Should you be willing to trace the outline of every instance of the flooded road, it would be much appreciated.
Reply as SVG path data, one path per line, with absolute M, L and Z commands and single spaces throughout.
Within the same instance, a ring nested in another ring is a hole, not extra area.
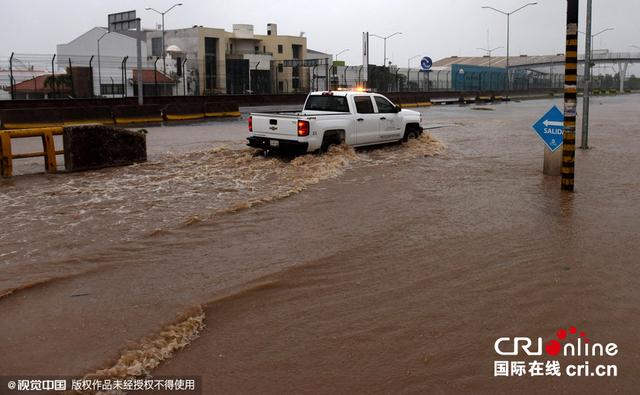
M 113 376 L 201 377 L 204 394 L 302 393 L 385 394 L 635 393 L 638 386 L 640 347 L 639 236 L 640 230 L 640 128 L 637 121 L 640 96 L 622 95 L 592 100 L 590 149 L 576 152 L 576 193 L 561 193 L 559 177 L 542 176 L 543 143 L 530 127 L 553 105 L 563 108 L 561 99 L 466 106 L 419 107 L 430 133 L 411 143 L 356 151 L 344 146 L 326 155 L 284 159 L 262 155 L 245 146 L 247 108 L 240 119 L 143 126 L 148 131 L 149 163 L 77 174 L 33 174 L 29 163 L 16 178 L 0 180 L 3 225 L 0 238 L 0 375 L 8 377 L 41 375 L 74 376 L 96 373 Z M 544 347 L 551 341 L 576 344 L 588 338 L 591 345 L 615 343 L 618 351 L 614 356 L 578 356 L 550 355 Z M 514 337 L 529 337 L 534 353 L 541 337 L 541 355 L 499 355 L 495 343 L 507 336 L 498 348 L 504 354 L 513 350 Z M 616 367 L 615 377 L 591 375 L 599 365 Z M 572 376 L 570 366 L 587 366 L 593 370 Z M 523 376 L 512 374 L 511 364 L 526 366 Z M 545 365 L 559 361 L 560 377 Z M 507 361 L 509 377 L 500 376 L 501 363 Z M 560 329 L 570 334 L 562 340 L 557 336 Z

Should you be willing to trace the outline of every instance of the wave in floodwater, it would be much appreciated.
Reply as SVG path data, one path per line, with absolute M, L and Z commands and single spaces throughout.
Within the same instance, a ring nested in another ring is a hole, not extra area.
M 174 323 L 166 326 L 156 335 L 147 337 L 142 339 L 134 345 L 129 346 L 126 350 L 122 351 L 119 360 L 112 367 L 104 369 L 85 375 L 81 380 L 102 381 L 109 379 L 134 380 L 148 377 L 151 371 L 160 365 L 163 361 L 167 361 L 176 353 L 189 345 L 200 336 L 200 332 L 205 328 L 205 314 L 201 307 L 197 306 L 181 315 Z M 121 389 L 99 391 L 70 391 L 69 394 L 104 395 L 126 395 L 128 391 Z
M 0 199 L 3 203 L 2 219 L 3 227 L 0 233 L 0 255 L 3 265 L 0 270 L 45 262 L 63 261 L 77 256 L 84 251 L 99 251 L 111 246 L 166 232 L 225 213 L 236 212 L 263 203 L 286 197 L 301 191 L 307 186 L 334 177 L 355 166 L 396 165 L 418 157 L 440 154 L 444 148 L 443 144 L 426 132 L 420 138 L 403 145 L 393 145 L 357 151 L 345 145 L 335 148 L 323 155 L 305 155 L 293 158 L 263 155 L 262 151 L 251 148 L 233 149 L 223 146 L 210 149 L 160 154 L 154 155 L 155 161 L 129 166 L 78 173 L 63 173 L 20 177 L 12 183 L 0 188 Z M 48 273 L 49 279 L 66 273 Z M 0 290 L 9 288 L 0 285 Z

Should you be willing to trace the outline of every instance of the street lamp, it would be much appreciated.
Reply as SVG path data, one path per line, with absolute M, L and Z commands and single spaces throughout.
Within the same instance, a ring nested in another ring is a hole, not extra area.
M 100 47 L 100 40 L 105 37 L 104 36 L 108 34 L 110 32 L 106 32 L 97 40 L 98 60 L 99 82 L 99 89 L 100 95 L 102 95 L 101 82 L 101 66 Z
M 640 49 L 640 47 L 639 47 L 635 45 L 629 45 L 629 47 L 633 47 L 637 49 Z
M 346 49 L 336 54 L 336 63 L 338 60 L 338 55 L 339 55 L 347 51 L 349 51 L 349 49 Z
M 414 56 L 408 59 L 408 69 L 410 66 L 410 61 L 415 58 L 420 56 L 422 55 L 417 55 L 415 56 Z
M 486 6 L 481 7 L 483 8 L 487 8 L 498 12 L 502 14 L 507 16 L 507 60 L 506 70 L 507 76 L 507 81 L 506 98 L 509 99 L 509 83 L 510 85 L 509 76 L 509 42 L 510 20 L 510 15 L 530 5 L 536 5 L 538 2 L 530 2 L 519 8 L 511 12 L 507 13 L 492 7 Z
M 589 50 L 591 54 L 593 51 L 593 42 L 594 42 L 593 38 L 600 34 L 610 30 L 614 30 L 614 27 L 609 27 L 599 32 L 592 35 L 591 36 L 590 45 L 590 49 Z M 587 34 L 587 33 L 580 31 L 578 32 L 585 35 Z
M 382 37 L 374 34 L 370 34 L 370 36 L 378 37 L 379 38 L 383 39 L 384 43 L 384 54 L 383 67 L 386 67 L 386 40 L 391 37 L 398 34 L 402 34 L 402 32 L 397 32 L 393 34 L 386 37 Z
M 585 93 L 587 96 L 583 96 L 588 100 L 588 91 L 591 77 L 591 62 L 593 55 L 593 49 L 594 37 L 605 32 L 610 30 L 614 30 L 614 27 L 609 27 L 599 32 L 594 34 L 589 37 L 587 33 L 579 31 L 579 33 L 586 35 L 587 40 L 588 54 L 585 48 L 585 72 L 584 76 L 585 84 Z M 589 32 L 590 28 L 589 25 L 587 31 Z
M 407 70 L 408 68 L 407 75 L 407 90 L 409 91 L 410 73 L 410 61 L 415 58 L 420 56 L 422 55 L 417 55 L 408 59 L 408 65 Z M 419 83 L 419 76 L 418 78 L 418 85 Z
M 163 80 L 164 82 L 163 87 L 164 91 L 164 95 L 166 95 L 166 63 L 165 40 L 165 28 L 164 15 L 173 9 L 174 7 L 183 5 L 182 3 L 175 4 L 164 12 L 161 12 L 149 7 L 145 10 L 151 10 L 161 15 L 162 17 L 162 45 L 163 67 L 163 71 L 164 75 Z
M 491 68 L 491 53 L 494 51 L 503 47 L 500 46 L 493 49 L 476 48 L 479 50 L 482 50 L 488 52 L 489 56 L 489 71 L 488 71 L 490 79 L 489 86 L 489 90 L 491 90 L 492 81 Z

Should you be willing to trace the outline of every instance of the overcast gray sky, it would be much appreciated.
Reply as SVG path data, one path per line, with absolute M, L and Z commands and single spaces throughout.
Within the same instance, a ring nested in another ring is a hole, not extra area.
M 362 31 L 385 37 L 399 31 L 403 34 L 387 38 L 387 58 L 401 67 L 406 67 L 409 59 L 417 55 L 431 57 L 434 61 L 450 56 L 481 56 L 486 53 L 476 48 L 493 48 L 506 46 L 506 16 L 481 6 L 490 6 L 509 13 L 528 3 L 524 0 L 382 0 L 353 1 L 321 0 L 317 1 L 289 0 L 264 1 L 252 0 L 214 1 L 210 0 L 182 0 L 183 5 L 175 8 L 165 15 L 166 29 L 184 28 L 199 25 L 232 31 L 232 24 L 253 24 L 255 34 L 266 34 L 267 23 L 278 24 L 278 34 L 298 36 L 303 31 L 310 49 L 334 54 L 349 49 L 338 57 L 349 65 L 362 64 Z M 7 57 L 13 52 L 17 54 L 54 54 L 57 44 L 67 43 L 96 26 L 106 26 L 108 14 L 135 9 L 144 27 L 151 29 L 161 22 L 161 16 L 144 8 L 151 7 L 164 12 L 179 1 L 172 0 L 0 0 L 0 56 Z M 566 0 L 539 0 L 537 5 L 529 6 L 511 15 L 511 55 L 546 55 L 564 52 L 566 20 Z M 593 34 L 614 26 L 594 39 L 594 49 L 606 48 L 613 52 L 640 52 L 628 45 L 640 46 L 640 0 L 593 0 Z M 383 39 L 371 37 L 370 62 L 380 64 L 383 57 Z M 580 30 L 585 31 L 586 0 L 580 0 Z M 494 56 L 506 56 L 506 48 L 493 51 Z M 580 53 L 584 53 L 584 35 L 580 35 Z M 411 61 L 411 67 L 419 67 L 419 57 Z

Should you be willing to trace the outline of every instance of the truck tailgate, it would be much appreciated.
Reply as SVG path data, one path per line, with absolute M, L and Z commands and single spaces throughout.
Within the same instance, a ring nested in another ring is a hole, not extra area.
M 263 136 L 278 139 L 292 139 L 297 140 L 298 134 L 297 117 L 277 115 L 275 114 L 271 116 L 268 114 L 252 114 L 253 136 Z

